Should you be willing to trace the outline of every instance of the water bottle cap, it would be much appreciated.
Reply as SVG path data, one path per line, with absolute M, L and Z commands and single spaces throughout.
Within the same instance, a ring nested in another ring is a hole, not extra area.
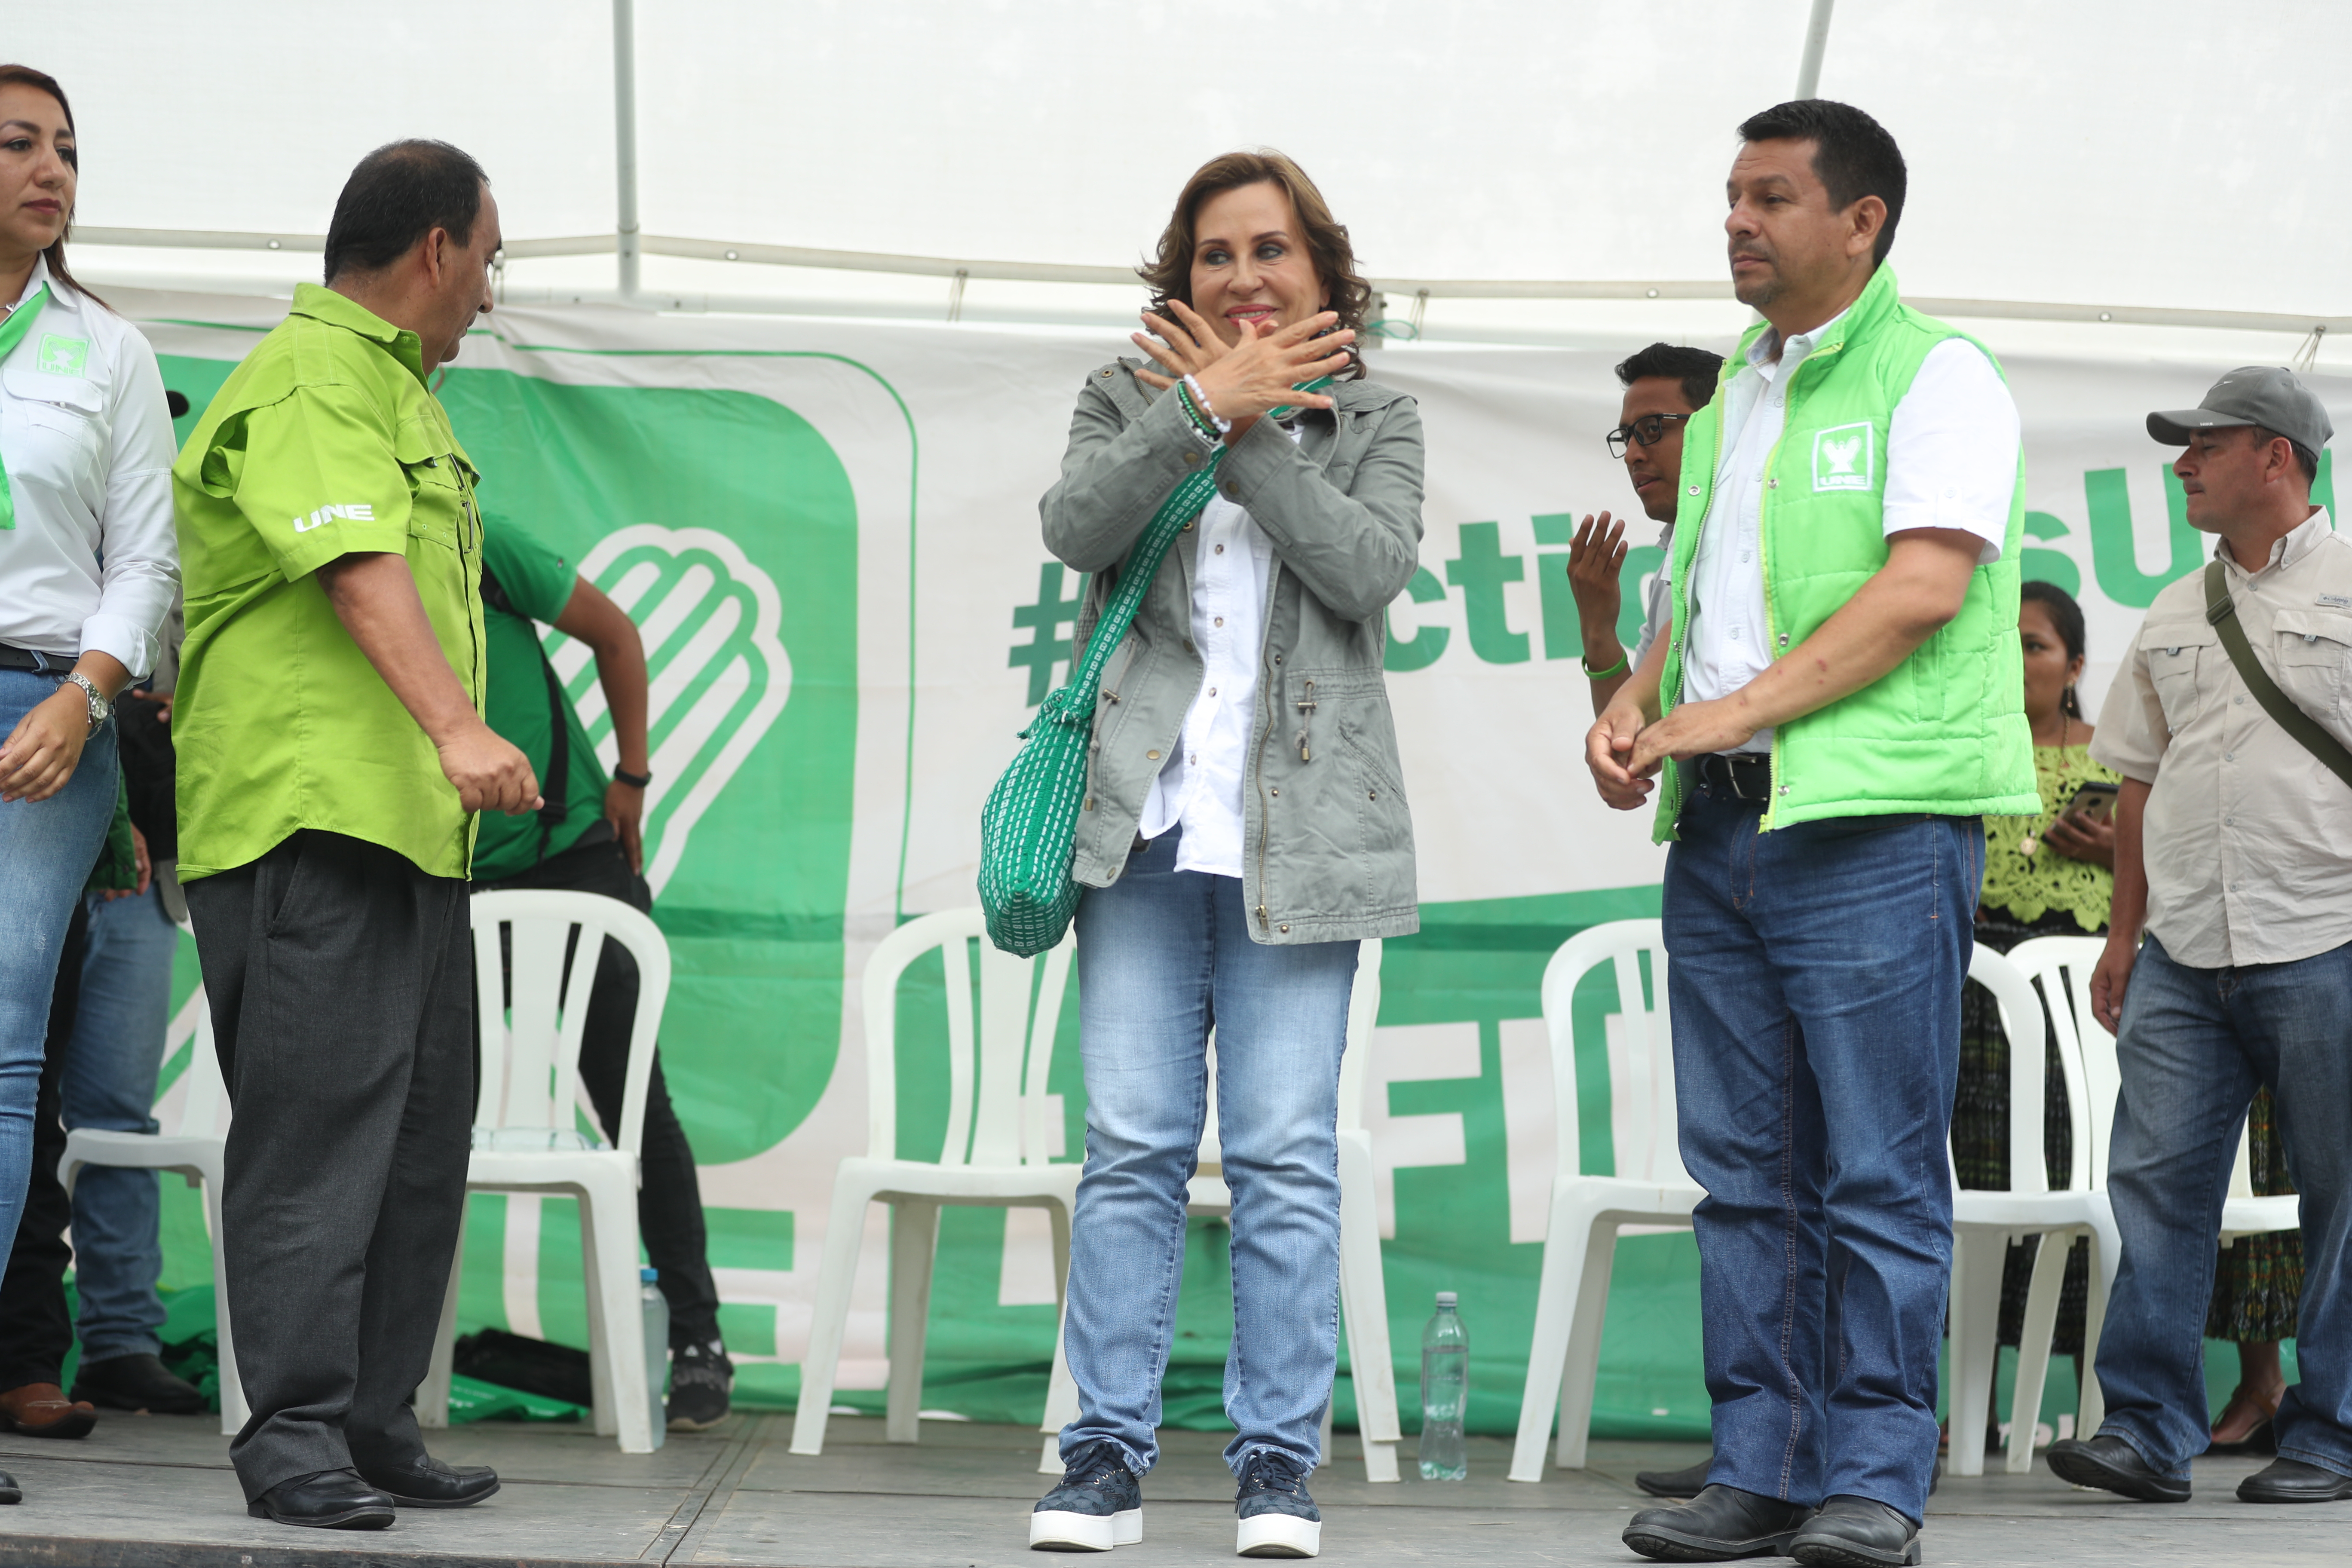
M 658 1282 L 658 1271 L 656 1268 L 649 1266 L 645 1266 L 640 1268 L 640 1278 L 642 1283 L 651 1284 Z
M 1455 1291 L 1437 1291 L 1435 1299 L 1435 1306 L 1441 1310 L 1453 1309 L 1456 1307 L 1458 1299 Z

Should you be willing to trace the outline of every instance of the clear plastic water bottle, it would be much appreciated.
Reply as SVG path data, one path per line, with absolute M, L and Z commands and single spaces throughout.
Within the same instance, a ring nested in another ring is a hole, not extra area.
M 648 1266 L 640 1268 L 641 1289 L 640 1293 L 653 1446 L 657 1448 L 665 1442 L 667 1426 L 665 1405 L 669 1334 L 669 1309 L 657 1283 L 657 1269 Z
M 1424 1328 L 1422 1342 L 1422 1392 L 1423 1419 L 1418 1447 L 1420 1474 L 1424 1480 L 1465 1480 L 1467 1470 L 1464 1425 L 1466 1403 L 1468 1354 L 1466 1332 L 1456 1310 L 1457 1297 L 1453 1291 L 1439 1291 L 1435 1298 L 1435 1311 Z

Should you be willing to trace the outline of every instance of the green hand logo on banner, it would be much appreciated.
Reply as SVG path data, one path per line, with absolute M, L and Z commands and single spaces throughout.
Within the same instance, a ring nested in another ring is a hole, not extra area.
M 675 872 L 695 826 L 773 723 L 790 696 L 792 665 L 780 639 L 781 603 L 772 579 L 750 563 L 734 541 L 713 530 L 636 524 L 606 535 L 588 554 L 580 570 L 639 625 L 651 675 L 648 722 L 652 784 L 647 791 L 645 832 L 646 877 L 656 896 Z M 544 634 L 551 660 L 608 772 L 618 759 L 610 718 L 587 647 L 551 630 Z

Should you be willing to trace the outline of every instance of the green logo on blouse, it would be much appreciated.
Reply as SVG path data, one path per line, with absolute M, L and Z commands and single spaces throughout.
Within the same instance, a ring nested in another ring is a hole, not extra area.
M 39 347 L 36 369 L 42 374 L 78 377 L 84 377 L 89 343 L 86 340 L 70 339 L 50 334 L 43 336 Z

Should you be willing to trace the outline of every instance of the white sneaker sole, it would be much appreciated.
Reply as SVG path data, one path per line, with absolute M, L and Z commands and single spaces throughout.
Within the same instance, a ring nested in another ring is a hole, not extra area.
M 1143 1538 L 1140 1508 L 1107 1517 L 1059 1510 L 1032 1512 L 1029 1545 L 1034 1551 L 1109 1552 L 1116 1546 L 1139 1544 Z
M 1285 1514 L 1269 1513 L 1238 1521 L 1237 1554 L 1244 1557 L 1313 1558 L 1318 1554 L 1320 1523 Z

